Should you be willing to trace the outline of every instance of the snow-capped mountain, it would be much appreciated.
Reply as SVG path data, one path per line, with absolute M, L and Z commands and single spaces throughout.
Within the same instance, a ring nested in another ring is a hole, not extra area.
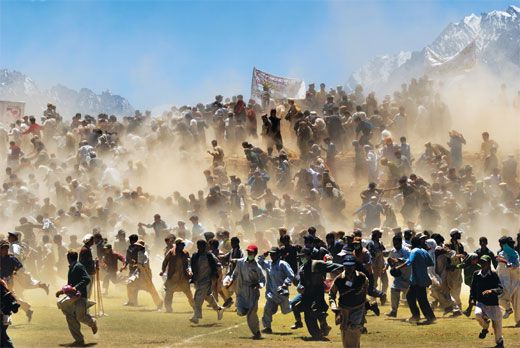
M 411 52 L 402 52 L 396 55 L 387 55 L 374 58 L 352 74 L 347 84 L 348 88 L 353 88 L 359 83 L 367 89 L 382 93 L 387 93 L 397 88 L 401 83 L 424 74 L 435 76 L 467 71 L 477 66 L 483 66 L 498 76 L 503 76 L 512 80 L 520 76 L 520 7 L 510 6 L 506 11 L 493 11 L 479 15 L 471 14 L 457 23 L 450 23 L 431 44 L 419 51 Z
M 41 88 L 29 77 L 18 71 L 12 71 L 5 69 L 0 69 L 0 100 L 19 101 L 26 102 L 25 113 L 39 116 L 46 107 L 47 103 L 51 103 L 57 106 L 57 111 L 64 117 L 68 118 L 78 112 L 91 115 L 96 116 L 100 113 L 113 114 L 119 116 L 127 116 L 133 114 L 134 110 L 131 104 L 123 97 L 113 94 L 109 91 L 104 91 L 100 94 L 94 93 L 91 89 L 83 88 L 78 91 L 69 88 L 59 84 L 47 90 Z
M 361 84 L 367 87 L 375 85 L 379 80 L 387 81 L 391 73 L 411 58 L 412 52 L 404 52 L 404 51 L 397 54 L 380 56 L 376 57 L 364 65 L 351 75 L 348 84 L 351 90 L 358 84 Z

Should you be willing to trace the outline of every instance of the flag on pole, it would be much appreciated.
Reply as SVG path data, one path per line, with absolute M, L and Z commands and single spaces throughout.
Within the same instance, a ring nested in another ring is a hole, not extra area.
M 291 78 L 278 77 L 254 68 L 252 76 L 251 93 L 251 98 L 261 102 L 263 92 L 267 89 L 272 99 L 304 99 L 306 91 L 305 83 L 303 80 Z

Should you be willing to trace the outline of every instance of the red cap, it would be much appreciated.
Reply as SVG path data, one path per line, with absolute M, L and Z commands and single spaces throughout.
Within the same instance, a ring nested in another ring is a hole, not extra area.
M 251 252 L 256 252 L 257 254 L 258 250 L 258 247 L 256 245 L 252 244 L 251 244 L 247 246 L 246 251 Z

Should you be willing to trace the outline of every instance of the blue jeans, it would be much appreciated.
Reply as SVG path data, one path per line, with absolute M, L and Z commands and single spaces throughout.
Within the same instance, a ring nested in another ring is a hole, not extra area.
M 301 313 L 303 311 L 301 308 L 300 304 L 302 299 L 302 295 L 299 293 L 290 301 L 290 305 L 294 315 L 295 319 L 295 321 L 300 323 L 302 322 Z

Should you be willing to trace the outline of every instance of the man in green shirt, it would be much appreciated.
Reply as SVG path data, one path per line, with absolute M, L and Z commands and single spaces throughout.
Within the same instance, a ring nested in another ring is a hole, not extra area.
M 56 293 L 56 297 L 65 294 L 70 297 L 71 305 L 62 310 L 66 317 L 69 329 L 72 335 L 75 340 L 72 346 L 84 346 L 84 338 L 80 329 L 80 323 L 84 323 L 92 329 L 93 334 L 96 334 L 98 330 L 96 321 L 87 311 L 87 286 L 90 282 L 90 277 L 86 270 L 85 266 L 78 262 L 78 253 L 70 250 L 67 254 L 67 259 L 69 263 L 69 267 L 67 285 Z

